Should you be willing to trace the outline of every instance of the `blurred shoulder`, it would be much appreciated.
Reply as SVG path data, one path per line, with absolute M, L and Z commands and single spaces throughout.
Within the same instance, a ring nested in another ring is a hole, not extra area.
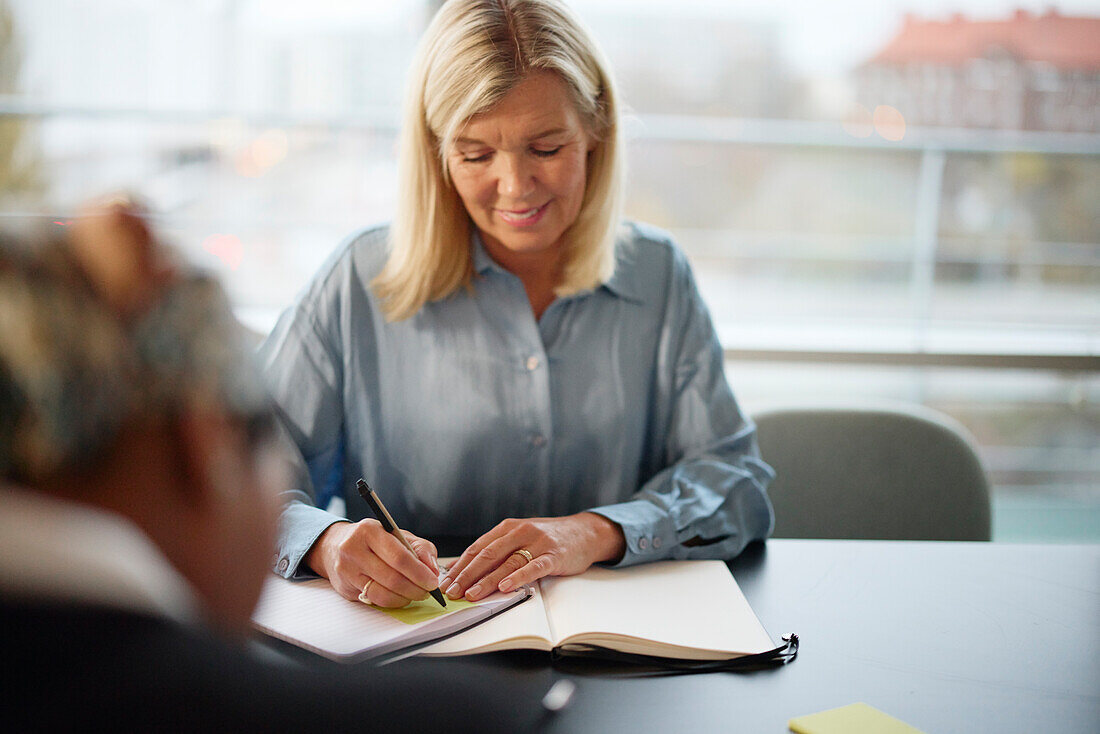
M 690 278 L 690 265 L 682 250 L 669 232 L 651 224 L 634 221 L 626 221 L 621 225 L 616 244 L 616 277 L 625 282 L 629 280 L 636 288 L 658 288 L 663 290 L 682 278 Z
M 631 220 L 625 220 L 620 227 L 618 239 L 618 245 L 652 252 L 669 251 L 678 249 L 671 234 L 664 229 L 648 223 Z
M 353 274 L 368 280 L 372 278 L 380 272 L 386 261 L 389 251 L 389 225 L 378 225 L 357 230 L 343 239 L 334 249 L 319 269 L 311 284 L 312 287 L 323 289 L 341 281 L 346 280 L 346 276 Z
M 384 266 L 389 254 L 389 225 L 377 225 L 357 230 L 344 238 L 332 251 L 295 299 L 296 306 L 312 310 L 319 307 L 332 306 L 353 294 L 359 294 L 369 292 L 369 284 Z

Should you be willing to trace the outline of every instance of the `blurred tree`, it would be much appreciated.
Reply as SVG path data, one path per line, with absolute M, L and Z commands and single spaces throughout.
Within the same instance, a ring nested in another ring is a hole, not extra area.
M 32 129 L 26 118 L 10 116 L 0 116 L 0 199 L 25 199 L 40 193 L 44 187 L 39 156 L 32 145 L 31 135 Z M 14 95 L 17 91 L 22 60 L 22 49 L 15 26 L 15 20 L 6 0 L 0 0 L 0 98 Z

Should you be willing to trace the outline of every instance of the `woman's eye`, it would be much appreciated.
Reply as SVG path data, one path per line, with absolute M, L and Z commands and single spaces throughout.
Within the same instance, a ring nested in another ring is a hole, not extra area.
M 486 152 L 481 154 L 463 154 L 461 161 L 470 163 L 483 162 L 487 161 L 492 153 Z
M 533 154 L 539 157 L 551 157 L 558 153 L 561 150 L 562 146 L 558 146 L 553 148 L 547 149 L 543 149 L 533 148 L 532 151 Z

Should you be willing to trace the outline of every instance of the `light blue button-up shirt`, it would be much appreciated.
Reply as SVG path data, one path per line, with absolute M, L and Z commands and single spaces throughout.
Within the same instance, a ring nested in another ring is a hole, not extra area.
M 554 301 L 536 322 L 521 281 L 490 259 L 477 236 L 473 237 L 474 286 L 429 304 L 408 320 L 388 323 L 369 284 L 386 262 L 386 228 L 369 229 L 345 241 L 281 319 L 260 350 L 262 366 L 287 431 L 300 451 L 314 484 L 335 472 L 350 520 L 371 516 L 354 487 L 360 475 L 380 493 L 399 526 L 426 538 L 476 538 L 507 517 L 562 516 L 589 509 L 621 525 L 627 545 L 621 565 L 671 558 L 732 558 L 750 541 L 768 536 L 774 519 L 765 488 L 773 473 L 759 457 L 752 423 L 741 414 L 724 376 L 722 351 L 686 260 L 663 231 L 632 223 L 622 228 L 613 278 L 596 289 Z M 323 530 L 339 518 L 316 507 L 305 471 L 283 514 L 274 568 L 285 576 L 310 574 L 300 560 Z

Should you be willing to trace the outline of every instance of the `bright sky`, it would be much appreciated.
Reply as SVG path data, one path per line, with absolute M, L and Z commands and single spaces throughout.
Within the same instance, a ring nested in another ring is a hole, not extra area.
M 337 24 L 356 26 L 369 23 L 376 27 L 394 27 L 405 23 L 408 19 L 418 16 L 425 5 L 425 0 L 390 0 L 386 2 L 376 2 L 360 0 L 314 0 L 308 3 L 297 0 L 237 0 L 243 14 L 255 24 L 279 27 L 294 27 L 307 31 L 315 27 L 324 28 Z

